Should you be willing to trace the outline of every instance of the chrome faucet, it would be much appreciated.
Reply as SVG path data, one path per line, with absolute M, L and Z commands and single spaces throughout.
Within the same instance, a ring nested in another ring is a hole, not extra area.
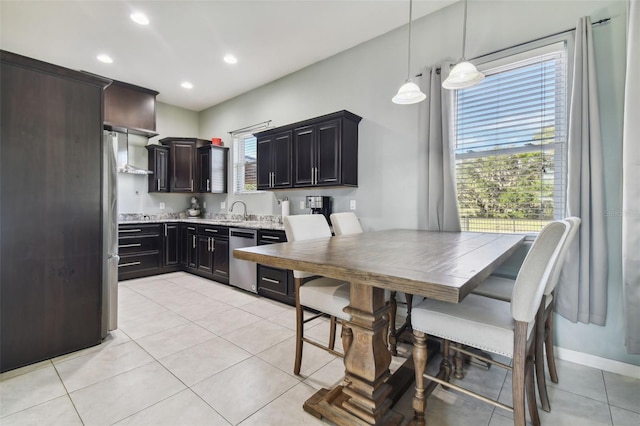
M 233 212 L 233 210 L 234 206 L 238 203 L 242 204 L 244 207 L 244 209 L 243 220 L 247 221 L 247 208 L 246 204 L 242 201 L 238 200 L 233 202 L 229 210 L 229 212 Z

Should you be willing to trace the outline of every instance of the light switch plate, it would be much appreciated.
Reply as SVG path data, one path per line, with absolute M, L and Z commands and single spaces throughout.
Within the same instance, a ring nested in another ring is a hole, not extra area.
M 350 210 L 356 210 L 356 200 L 350 200 Z
M 226 207 L 226 205 L 225 201 L 221 201 L 223 202 L 220 202 L 220 207 L 221 209 L 225 209 Z
M 300 201 L 300 209 L 303 210 L 305 209 L 305 203 L 304 201 Z
M 165 208 L 165 204 L 164 202 L 160 202 L 159 205 L 160 210 L 164 210 Z
M 205 202 L 203 202 L 203 208 L 206 209 L 207 207 L 207 203 Z

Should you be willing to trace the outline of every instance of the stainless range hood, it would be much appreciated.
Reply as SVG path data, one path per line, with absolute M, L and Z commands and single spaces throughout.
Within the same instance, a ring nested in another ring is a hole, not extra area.
M 153 172 L 133 165 L 129 163 L 128 134 L 120 132 L 106 130 L 105 133 L 105 137 L 111 137 L 117 150 L 117 167 L 118 173 L 122 173 L 144 175 L 148 175 L 153 174 Z

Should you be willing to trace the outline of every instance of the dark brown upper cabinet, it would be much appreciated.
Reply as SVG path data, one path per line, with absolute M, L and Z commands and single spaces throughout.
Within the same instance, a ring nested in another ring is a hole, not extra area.
M 292 169 L 291 165 L 292 157 L 292 130 L 286 130 L 274 133 L 270 132 L 262 132 L 257 138 L 257 188 L 260 190 L 284 188 L 292 188 Z
M 198 148 L 197 151 L 196 172 L 198 184 L 197 187 L 197 192 L 202 193 L 227 193 L 227 185 L 228 147 L 212 145 L 206 145 Z
M 295 187 L 340 186 L 358 186 L 358 125 L 362 118 L 346 110 L 337 112 L 255 134 L 258 140 L 258 189 L 267 189 Z M 282 144 L 280 150 L 276 149 L 276 138 L 279 134 L 289 145 Z M 280 178 L 286 174 L 287 179 Z M 286 185 L 281 184 L 286 180 Z M 285 134 L 289 135 L 287 140 Z
M 130 133 L 138 134 L 149 137 L 157 135 L 156 130 L 156 97 L 159 92 L 141 87 L 118 81 L 113 81 L 113 83 L 107 87 L 104 93 L 104 124 L 106 128 L 113 130 L 121 130 L 125 129 Z
M 169 192 L 181 192 L 185 193 L 204 192 L 208 191 L 199 191 L 198 186 L 197 177 L 199 176 L 197 168 L 197 149 L 200 147 L 211 146 L 210 141 L 196 138 L 172 137 L 168 137 L 160 140 L 161 144 L 169 147 L 169 166 L 168 170 Z
M 157 145 L 147 145 L 146 148 L 148 151 L 148 167 L 153 173 L 148 176 L 148 192 L 169 192 L 169 162 L 170 148 L 169 146 Z

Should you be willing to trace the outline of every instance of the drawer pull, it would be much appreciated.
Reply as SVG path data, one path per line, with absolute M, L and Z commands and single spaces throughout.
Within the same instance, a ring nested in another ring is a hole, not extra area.
M 280 240 L 280 237 L 275 236 L 263 235 L 260 237 L 263 239 L 276 240 Z
M 141 232 L 141 229 L 122 229 L 118 231 L 121 233 L 132 233 Z
M 188 231 L 189 230 L 195 231 L 195 227 L 187 227 Z
M 262 280 L 270 283 L 276 284 L 280 284 L 281 282 L 277 280 L 269 279 L 271 278 L 262 277 Z
M 219 231 L 215 229 L 205 229 L 206 232 L 209 232 L 218 233 Z
M 120 245 L 117 247 L 122 248 L 139 247 L 141 246 L 141 243 L 134 243 L 132 244 L 128 244 Z
M 136 262 L 125 263 L 123 264 L 119 264 L 118 267 L 122 267 L 133 266 L 140 265 L 141 263 L 140 261 L 136 261 Z

